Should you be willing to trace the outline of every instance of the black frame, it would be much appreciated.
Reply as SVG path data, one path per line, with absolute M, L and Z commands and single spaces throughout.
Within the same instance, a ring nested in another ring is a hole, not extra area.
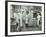
M 45 34 L 45 3 L 39 2 L 29 2 L 25 1 L 27 2 L 23 1 L 5 1 L 5 36 L 20 36 L 31 35 L 36 35 Z M 8 7 L 8 2 L 15 2 L 26 3 L 31 3 L 40 4 L 44 4 L 44 33 L 40 33 L 32 34 L 27 34 L 15 35 L 8 35 L 8 9 L 7 5 Z

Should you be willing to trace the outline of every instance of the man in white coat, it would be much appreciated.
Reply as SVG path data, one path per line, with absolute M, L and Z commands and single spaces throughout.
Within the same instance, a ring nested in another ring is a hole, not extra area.
M 40 17 L 41 19 L 40 13 L 37 13 L 37 24 L 39 27 L 40 22 L 39 24 L 40 21 Z

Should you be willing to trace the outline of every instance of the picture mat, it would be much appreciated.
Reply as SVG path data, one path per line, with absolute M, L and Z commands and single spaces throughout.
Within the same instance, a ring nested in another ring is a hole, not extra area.
M 44 33 L 44 4 L 40 4 L 30 3 L 24 3 L 12 2 L 8 2 L 8 35 L 15 35 L 26 34 L 33 34 L 40 33 Z M 24 5 L 35 6 L 42 6 L 42 31 L 30 31 L 18 32 L 10 32 L 10 5 Z

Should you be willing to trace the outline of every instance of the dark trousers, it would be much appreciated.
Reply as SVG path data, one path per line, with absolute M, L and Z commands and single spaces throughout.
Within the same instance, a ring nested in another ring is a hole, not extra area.
M 24 24 L 26 25 L 26 28 L 28 28 L 28 24 Z

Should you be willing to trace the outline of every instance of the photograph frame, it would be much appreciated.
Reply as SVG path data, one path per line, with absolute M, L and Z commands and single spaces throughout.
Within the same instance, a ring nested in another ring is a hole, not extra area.
M 5 1 L 5 36 L 19 36 L 30 35 L 36 35 L 45 34 L 45 3 L 39 2 L 29 2 L 25 1 L 27 2 L 23 1 Z M 15 2 L 26 3 L 31 3 L 40 4 L 44 4 L 44 33 L 40 33 L 32 34 L 26 34 L 14 35 L 8 35 L 8 2 Z

